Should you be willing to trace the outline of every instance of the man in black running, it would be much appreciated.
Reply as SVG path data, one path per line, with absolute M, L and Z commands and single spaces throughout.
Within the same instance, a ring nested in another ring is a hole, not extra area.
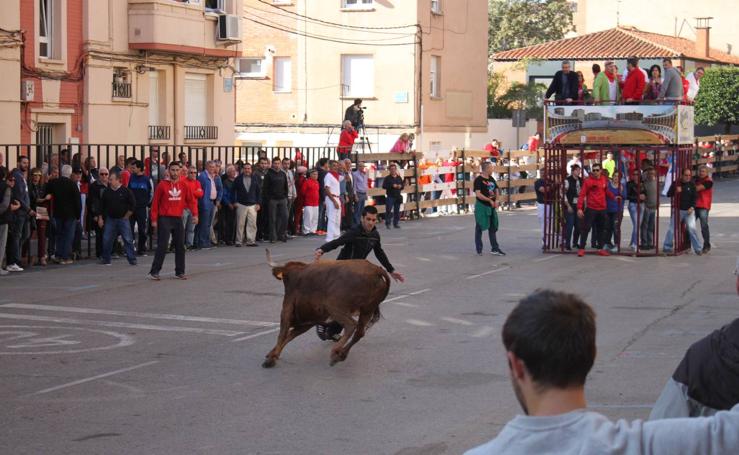
M 338 238 L 323 245 L 315 251 L 315 258 L 317 262 L 323 254 L 339 247 L 343 246 L 336 260 L 366 259 L 370 252 L 374 251 L 378 260 L 391 276 L 398 282 L 404 282 L 404 276 L 395 270 L 388 259 L 381 245 L 380 235 L 375 226 L 377 222 L 377 209 L 373 206 L 365 206 L 362 212 L 361 222 L 348 230 Z M 343 328 L 338 322 L 333 321 L 327 324 L 318 324 L 317 329 L 318 336 L 323 340 L 332 339 L 337 342 Z

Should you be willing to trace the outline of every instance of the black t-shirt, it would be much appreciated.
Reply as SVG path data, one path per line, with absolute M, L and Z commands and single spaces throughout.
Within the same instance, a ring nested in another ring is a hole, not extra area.
M 475 179 L 473 186 L 473 191 L 480 191 L 482 195 L 495 200 L 495 190 L 498 188 L 497 183 L 492 176 L 486 178 L 480 175 Z M 489 202 L 478 199 L 481 203 L 487 206 L 492 206 Z
M 547 182 L 543 179 L 538 179 L 535 183 L 536 201 L 540 204 L 544 204 L 548 202 L 544 200 L 550 188 L 544 188 L 544 191 L 540 191 L 541 188 L 547 186 Z

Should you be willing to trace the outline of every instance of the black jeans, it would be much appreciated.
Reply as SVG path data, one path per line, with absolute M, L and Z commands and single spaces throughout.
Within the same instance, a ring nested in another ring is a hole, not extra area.
M 29 236 L 29 219 L 25 211 L 21 209 L 12 215 L 9 223 L 7 247 L 7 265 L 15 264 L 19 266 L 21 265 L 22 247 Z
M 235 242 L 236 226 L 235 227 L 236 219 L 236 212 L 235 208 L 231 208 L 229 204 L 223 202 L 218 212 L 218 216 L 219 220 L 218 224 L 219 240 L 229 245 L 233 244 Z
M 398 226 L 400 218 L 400 208 L 402 200 L 402 196 L 395 197 L 388 195 L 386 198 L 386 202 L 385 225 L 390 226 L 392 220 L 393 226 Z
M 157 244 L 155 256 L 152 265 L 150 273 L 153 275 L 158 275 L 162 267 L 167 250 L 168 243 L 171 235 L 173 245 L 175 249 L 175 274 L 180 275 L 185 273 L 184 229 L 181 217 L 159 217 L 157 228 Z
M 269 234 L 269 201 L 263 198 L 260 204 L 260 209 L 257 215 L 257 240 L 268 240 Z
M 587 238 L 592 226 L 593 230 L 592 236 L 593 235 L 595 242 L 595 248 L 601 248 L 604 246 L 606 238 L 607 215 L 605 210 L 600 210 L 586 209 L 584 219 L 582 222 L 580 233 L 581 234 L 579 246 L 580 249 L 584 249 L 587 243 Z
M 130 219 L 131 230 L 132 236 L 134 232 L 134 226 L 138 224 L 138 238 L 137 253 L 141 253 L 146 251 L 147 234 L 148 230 L 147 221 L 147 206 L 137 207 Z
M 287 198 L 282 199 L 273 199 L 269 201 L 269 237 L 270 241 L 282 240 L 286 238 L 286 231 L 288 218 L 287 203 Z

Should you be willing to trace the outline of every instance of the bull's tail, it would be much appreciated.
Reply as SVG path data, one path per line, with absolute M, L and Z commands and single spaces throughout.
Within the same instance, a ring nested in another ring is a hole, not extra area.
M 380 269 L 381 275 L 380 275 L 384 282 L 385 286 L 384 292 L 383 292 L 376 308 L 369 322 L 370 326 L 371 325 L 377 322 L 381 319 L 382 315 L 380 311 L 380 303 L 385 300 L 385 299 L 389 293 L 391 281 L 391 279 L 387 272 L 383 269 Z

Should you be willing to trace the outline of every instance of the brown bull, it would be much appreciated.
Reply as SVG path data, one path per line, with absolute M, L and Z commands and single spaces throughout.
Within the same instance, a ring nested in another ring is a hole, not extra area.
M 289 262 L 281 266 L 273 263 L 267 250 L 267 260 L 276 279 L 284 281 L 285 291 L 280 322 L 280 331 L 276 345 L 266 356 L 263 367 L 269 368 L 274 366 L 286 344 L 319 323 L 324 323 L 329 320 L 338 321 L 344 328 L 343 336 L 331 350 L 331 365 L 345 360 L 351 347 L 361 339 L 370 325 L 378 321 L 381 316 L 379 306 L 388 294 L 390 286 L 390 277 L 383 269 L 365 260 L 321 261 L 308 264 L 300 262 Z

